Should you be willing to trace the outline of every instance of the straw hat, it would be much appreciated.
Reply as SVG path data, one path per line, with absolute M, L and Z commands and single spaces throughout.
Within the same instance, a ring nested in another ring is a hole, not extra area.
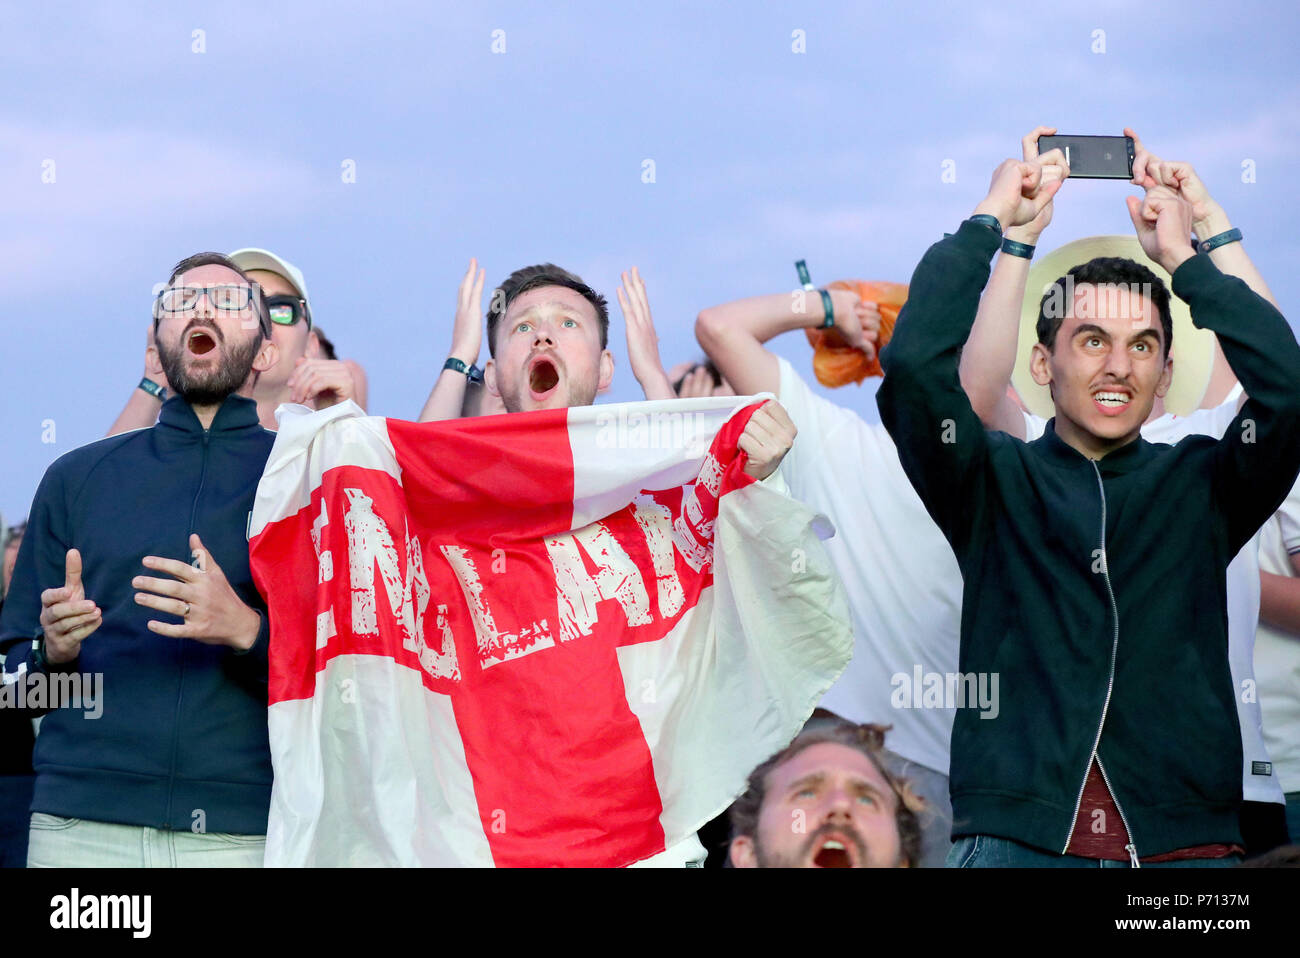
M 1038 342 L 1036 328 L 1041 299 L 1051 285 L 1075 267 L 1098 257 L 1118 257 L 1133 260 L 1147 267 L 1161 279 L 1169 290 L 1173 329 L 1172 349 L 1173 373 L 1171 384 L 1164 400 L 1166 411 L 1184 417 L 1199 408 L 1212 372 L 1215 339 L 1211 331 L 1194 327 L 1187 304 L 1172 293 L 1172 280 L 1166 270 L 1147 256 L 1134 235 L 1091 236 L 1071 242 L 1047 254 L 1033 264 L 1028 277 L 1019 330 L 1017 353 L 1012 382 L 1023 403 L 1035 415 L 1045 419 L 1054 416 L 1054 405 L 1048 387 L 1036 384 L 1030 375 L 1030 360 L 1034 344 Z

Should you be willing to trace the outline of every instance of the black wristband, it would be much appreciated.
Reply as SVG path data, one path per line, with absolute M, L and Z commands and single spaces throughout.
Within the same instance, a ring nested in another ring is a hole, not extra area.
M 475 365 L 468 365 L 458 358 L 452 357 L 447 360 L 444 364 L 443 370 L 449 369 L 466 375 L 469 382 L 476 383 L 483 383 L 483 372 Z
M 824 319 L 821 328 L 832 328 L 834 325 L 834 311 L 833 302 L 829 292 L 823 288 L 819 288 L 818 291 L 821 296 L 824 312 Z
M 795 265 L 800 279 L 802 288 L 807 292 L 811 292 L 815 289 L 821 296 L 824 314 L 820 329 L 832 328 L 834 324 L 834 310 L 832 298 L 827 290 L 823 288 L 817 288 L 812 284 L 806 261 L 801 259 L 796 261 Z
M 1004 238 L 1001 247 L 1002 251 L 1010 255 L 1021 257 L 1027 259 L 1032 259 L 1036 246 L 1012 240 L 1008 238 Z
M 1001 224 L 997 218 L 991 214 L 973 214 L 968 220 L 988 227 L 992 229 L 1001 237 L 1003 232 Z
M 1240 229 L 1235 227 L 1211 237 L 1197 245 L 1198 252 L 1209 254 L 1212 250 L 1229 243 L 1242 241 L 1243 237 Z
M 167 397 L 166 391 L 163 387 L 144 376 L 139 383 L 138 387 L 161 401 L 165 401 Z

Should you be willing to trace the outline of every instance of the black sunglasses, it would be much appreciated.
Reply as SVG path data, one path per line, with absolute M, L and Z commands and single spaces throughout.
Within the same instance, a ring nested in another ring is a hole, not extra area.
M 302 318 L 306 323 L 309 330 L 311 327 L 311 313 L 304 299 L 291 295 L 277 295 L 265 297 L 271 321 L 277 325 L 290 326 L 295 324 Z

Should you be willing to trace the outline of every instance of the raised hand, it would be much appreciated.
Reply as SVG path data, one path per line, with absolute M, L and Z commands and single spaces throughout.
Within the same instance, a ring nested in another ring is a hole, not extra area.
M 1063 152 L 1057 148 L 1040 155 L 1038 149 L 1038 138 L 1044 135 L 1054 135 L 1058 129 L 1054 127 L 1039 126 L 1022 139 L 1022 154 L 1025 162 L 1036 163 L 1042 167 L 1042 179 L 1045 184 L 1069 177 L 1069 168 Z M 1054 204 L 1049 200 L 1032 220 L 1019 226 L 1011 226 L 1006 229 L 1007 238 L 1030 245 L 1036 245 L 1038 239 L 1051 221 Z
M 482 306 L 485 270 L 478 266 L 476 258 L 471 258 L 468 269 L 458 288 L 457 306 L 453 322 L 452 347 L 448 357 L 460 359 L 467 365 L 475 365 L 481 349 L 484 312 Z
M 1025 225 L 1031 222 L 1051 200 L 1064 182 L 1060 179 L 1043 180 L 1043 166 L 1037 161 L 1018 161 L 1007 158 L 994 171 L 988 195 L 975 209 L 975 214 L 991 214 L 997 218 L 1004 232 L 1010 227 Z
M 1167 186 L 1153 185 L 1147 189 L 1145 198 L 1127 197 L 1126 201 L 1140 244 L 1149 257 L 1160 264 L 1172 275 L 1180 264 L 1195 254 L 1190 241 L 1192 214 L 1192 206 L 1173 189 Z
M 743 471 L 759 480 L 765 479 L 773 473 L 790 449 L 797 434 L 797 429 L 784 408 L 775 400 L 767 400 L 751 416 L 739 440 L 738 447 L 750 457 Z
M 876 357 L 881 317 L 878 304 L 873 301 L 860 299 L 857 292 L 832 288 L 831 293 L 834 312 L 834 328 L 844 341 L 854 348 L 861 350 L 869 362 Z
M 707 366 L 700 364 L 692 366 L 686 363 L 688 370 L 684 375 L 680 376 L 680 385 L 676 393 L 679 398 L 689 398 L 708 397 L 714 395 L 714 384 L 713 377 Z M 673 378 L 670 372 L 669 377 L 671 382 Z
M 736 395 L 734 391 L 724 379 L 721 383 L 715 383 L 714 374 L 708 365 L 689 362 L 679 364 L 668 371 L 667 375 L 670 383 L 676 383 L 676 397 L 681 398 L 691 398 Z
M 627 345 L 630 364 L 635 377 L 641 385 L 647 399 L 670 399 L 676 396 L 663 368 L 645 286 L 635 265 L 630 272 L 624 271 L 621 275 L 621 284 L 617 291 L 617 297 L 625 319 Z
M 355 382 L 351 369 L 344 361 L 319 358 L 315 359 L 300 357 L 295 364 L 295 369 L 287 382 L 291 402 L 314 405 L 318 409 L 326 408 L 348 399 L 355 399 L 357 394 Z
M 195 559 L 195 564 L 154 556 L 144 556 L 143 566 L 173 578 L 138 576 L 132 580 L 136 602 L 141 605 L 177 616 L 185 620 L 179 624 L 150 620 L 146 627 L 158 634 L 246 650 L 254 645 L 261 623 L 261 615 L 243 602 L 230 584 L 219 566 L 206 550 L 197 534 L 191 534 L 189 544 Z
M 1229 228 L 1227 218 L 1222 208 L 1211 196 L 1191 165 L 1181 161 L 1164 161 L 1148 151 L 1132 128 L 1125 128 L 1124 133 L 1134 139 L 1135 149 L 1133 183 L 1148 189 L 1157 185 L 1168 187 L 1176 192 L 1191 205 L 1193 229 L 1200 240 L 1204 240 Z
M 93 601 L 86 599 L 82 582 L 82 565 L 79 550 L 69 549 L 65 557 L 65 582 L 62 587 L 44 590 L 41 597 L 42 609 L 39 621 L 45 637 L 45 659 L 52 664 L 65 664 L 78 658 L 81 642 L 102 624 L 102 612 Z

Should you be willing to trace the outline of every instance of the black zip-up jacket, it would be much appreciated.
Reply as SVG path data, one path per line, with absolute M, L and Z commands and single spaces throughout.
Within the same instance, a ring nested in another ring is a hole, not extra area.
M 1059 439 L 1051 422 L 1042 438 L 1029 444 L 983 427 L 961 387 L 957 366 L 1000 240 L 993 229 L 967 220 L 955 234 L 933 245 L 917 267 L 893 339 L 881 355 L 886 375 L 877 396 L 880 413 L 915 489 L 954 550 L 964 577 L 960 662 L 962 673 L 998 673 L 1001 710 L 990 720 L 973 708 L 957 708 L 950 755 L 954 837 L 987 833 L 1062 854 L 1067 847 L 1094 752 L 1139 857 L 1210 843 L 1239 843 L 1241 745 L 1227 650 L 1226 565 L 1284 500 L 1300 470 L 1300 347 L 1282 315 L 1238 279 L 1222 274 L 1204 254 L 1190 257 L 1173 275 L 1173 291 L 1189 304 L 1196 325 L 1213 331 L 1250 399 L 1220 441 L 1194 435 L 1173 446 L 1137 439 L 1094 462 Z
M 275 435 L 260 425 L 254 401 L 232 395 L 205 431 L 188 403 L 176 396 L 164 403 L 157 425 L 97 441 L 65 454 L 48 468 L 36 494 L 0 624 L 0 654 L 6 654 L 6 679 L 33 682 L 32 638 L 39 628 L 42 590 L 64 585 L 66 550 L 75 547 L 81 552 L 85 595 L 102 609 L 102 625 L 82 642 L 79 659 L 52 671 L 102 675 L 98 719 L 90 708 L 57 707 L 44 716 L 34 753 L 36 780 L 32 811 L 97 821 L 240 834 L 266 833 L 272 776 L 267 727 L 267 615 L 250 573 L 247 539 L 248 518 Z M 145 626 L 150 619 L 178 623 L 178 618 L 135 603 L 134 576 L 168 577 L 140 564 L 150 554 L 190 562 L 189 535 L 196 532 L 243 602 L 262 613 L 262 627 L 253 649 L 241 654 L 230 648 L 156 634 Z

